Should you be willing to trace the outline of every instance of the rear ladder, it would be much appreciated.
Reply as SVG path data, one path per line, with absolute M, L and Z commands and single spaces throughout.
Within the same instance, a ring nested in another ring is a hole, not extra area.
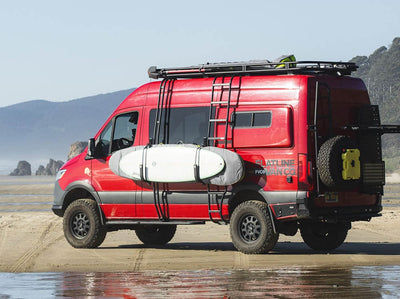
M 230 112 L 232 107 L 231 103 L 232 95 L 232 89 L 238 89 L 239 93 L 241 82 L 241 77 L 239 77 L 239 82 L 237 87 L 232 87 L 232 84 L 235 77 L 233 75 L 228 82 L 224 82 L 226 78 L 222 77 L 221 82 L 217 83 L 217 77 L 214 78 L 212 85 L 212 89 L 209 114 L 208 131 L 206 139 L 205 137 L 204 145 L 213 146 L 217 146 L 220 142 L 224 144 L 224 148 L 226 149 L 228 145 L 228 126 L 232 123 L 229 118 Z M 227 186 L 222 187 L 218 187 L 218 190 L 211 190 L 210 184 L 207 185 L 208 201 L 208 209 L 209 217 L 214 223 L 221 224 L 221 221 L 226 224 L 229 223 L 224 218 L 222 214 L 223 203 L 227 196 Z M 221 118 L 218 117 L 219 111 L 222 107 L 226 107 L 226 116 Z M 217 132 L 222 131 L 218 129 L 218 125 L 223 125 L 223 136 L 217 136 Z M 229 92 L 226 100 L 222 99 L 225 91 Z M 218 214 L 221 219 L 220 220 L 216 220 L 214 214 Z M 217 91 L 221 91 L 219 97 L 215 96 Z

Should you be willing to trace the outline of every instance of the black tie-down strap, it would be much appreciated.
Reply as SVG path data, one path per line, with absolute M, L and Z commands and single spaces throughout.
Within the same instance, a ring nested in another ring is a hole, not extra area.
M 195 162 L 193 166 L 194 172 L 194 177 L 196 182 L 198 182 L 203 183 L 201 179 L 200 180 L 200 175 L 199 171 L 200 171 L 199 167 L 200 163 L 200 154 L 201 148 L 200 146 L 196 148 L 195 158 Z
M 157 213 L 158 217 L 160 221 L 169 221 L 169 216 L 170 218 L 169 211 L 169 207 L 167 193 L 168 195 L 168 184 L 164 183 L 163 185 L 163 189 L 160 198 L 160 192 L 159 183 L 153 183 L 153 189 L 154 203 Z
M 149 182 L 147 179 L 147 170 L 146 172 L 147 167 L 146 163 L 147 159 L 147 149 L 151 147 L 151 144 L 149 143 L 143 148 L 142 157 L 142 162 L 139 166 L 140 176 L 141 181 L 149 183 Z

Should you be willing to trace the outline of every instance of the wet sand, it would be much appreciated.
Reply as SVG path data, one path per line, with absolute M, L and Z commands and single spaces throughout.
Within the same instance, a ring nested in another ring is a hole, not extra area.
M 397 194 L 397 186 L 390 188 L 388 201 L 395 205 L 384 208 L 383 216 L 372 219 L 371 222 L 355 222 L 344 244 L 336 250 L 329 253 L 322 253 L 311 250 L 303 243 L 299 233 L 293 237 L 281 236 L 276 246 L 270 253 L 262 255 L 247 255 L 237 252 L 231 243 L 228 226 L 209 223 L 205 225 L 191 226 L 179 226 L 176 234 L 170 243 L 163 247 L 155 248 L 147 248 L 137 239 L 134 231 L 120 231 L 108 233 L 105 242 L 97 249 L 73 249 L 64 238 L 62 228 L 62 219 L 53 214 L 49 209 L 51 205 L 44 203 L 43 210 L 35 206 L 38 211 L 26 212 L 4 212 L 4 206 L 0 206 L 0 272 L 37 272 L 80 271 L 84 272 L 113 271 L 176 270 L 196 270 L 213 269 L 224 270 L 241 269 L 245 270 L 287 268 L 292 266 L 311 267 L 344 267 L 358 265 L 400 265 L 400 209 Z M 20 185 L 4 183 L 4 178 L 0 178 L 0 195 L 11 194 L 30 195 L 34 198 L 38 193 L 43 201 L 48 201 L 47 194 L 52 192 L 51 180 L 32 183 L 32 179 L 28 179 L 26 184 L 20 181 Z M 10 201 L 27 200 L 24 196 L 9 197 L 6 201 Z

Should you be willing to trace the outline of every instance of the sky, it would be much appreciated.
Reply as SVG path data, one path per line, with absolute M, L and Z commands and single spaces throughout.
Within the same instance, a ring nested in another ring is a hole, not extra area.
M 211 62 L 240 61 L 258 59 L 273 59 L 285 54 L 294 54 L 298 60 L 313 60 L 346 61 L 358 55 L 369 55 L 382 46 L 389 46 L 394 38 L 400 36 L 400 0 L 334 0 L 327 1 L 308 0 L 220 1 L 216 0 L 186 1 L 170 0 L 166 1 L 88 0 L 84 1 L 0 0 L 0 108 L 21 102 L 39 99 L 54 101 L 63 101 L 136 87 L 148 82 L 147 70 L 150 66 L 167 67 L 194 65 Z

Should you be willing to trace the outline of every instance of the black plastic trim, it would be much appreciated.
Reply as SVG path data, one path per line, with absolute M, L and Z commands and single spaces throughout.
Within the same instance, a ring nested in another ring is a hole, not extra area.
M 52 208 L 53 213 L 58 216 L 61 217 L 63 216 L 64 212 L 62 206 L 58 205 L 53 205 Z
M 168 200 L 168 204 L 208 204 L 208 195 L 206 189 L 205 191 L 189 192 L 167 191 L 166 194 L 166 199 Z M 153 191 L 143 191 L 141 197 L 141 202 L 139 203 L 146 204 L 154 204 L 154 195 Z

